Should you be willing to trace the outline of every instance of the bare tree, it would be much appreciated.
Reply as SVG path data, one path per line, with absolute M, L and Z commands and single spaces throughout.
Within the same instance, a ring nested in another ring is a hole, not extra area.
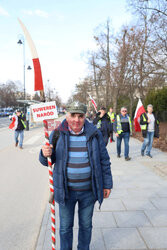
M 138 0 L 134 0 L 132 1 L 128 1 L 133 11 L 139 16 L 139 20 L 144 16 L 147 21 L 147 26 L 149 25 L 150 32 L 149 37 L 149 46 L 150 46 L 149 50 L 147 50 L 147 55 L 149 56 L 150 64 L 154 65 L 157 71 L 156 74 L 166 75 L 167 73 L 167 1 L 165 0 L 158 0 L 150 1 L 151 0 L 144 1 Z M 141 25 L 140 20 L 138 25 Z M 151 47 L 152 49 L 151 51 L 150 49 Z M 146 21 L 145 24 L 143 25 L 146 25 Z
M 99 64 L 102 70 L 101 73 L 103 73 L 103 77 L 105 80 L 106 84 L 104 85 L 105 91 L 105 106 L 108 107 L 110 103 L 111 96 L 110 93 L 112 92 L 111 89 L 112 84 L 111 83 L 111 52 L 110 48 L 111 40 L 111 34 L 110 20 L 108 19 L 106 24 L 102 31 L 101 29 L 99 33 L 100 34 L 95 35 L 94 38 L 99 49 L 98 52 L 98 56 L 97 58 L 99 61 L 98 65 Z
M 17 89 L 16 85 L 13 81 L 9 81 L 5 84 L 0 84 L 0 103 L 1 107 L 7 107 L 16 106 L 16 93 Z
M 90 83 L 90 88 L 89 90 L 91 95 L 95 92 L 95 97 L 98 108 L 100 108 L 101 101 L 101 97 L 103 90 L 103 83 L 102 85 L 103 80 L 104 72 L 103 74 L 104 69 L 97 63 L 97 59 L 98 57 L 97 53 L 93 52 L 91 52 L 89 56 L 89 62 L 88 62 L 90 70 L 90 77 L 89 75 Z
M 132 0 L 128 1 L 131 7 L 138 12 L 146 11 L 147 10 L 151 11 L 152 14 L 161 15 L 166 16 L 167 18 L 167 1 L 165 0 L 157 0 L 151 1 L 153 0 Z
M 132 115 L 134 104 L 139 96 L 143 99 L 150 89 L 162 87 L 165 83 L 167 72 L 167 19 L 166 17 L 167 1 L 163 0 L 161 1 L 157 0 L 153 1 L 132 0 L 128 1 L 138 17 L 135 25 L 131 26 L 122 27 L 120 31 L 115 35 L 111 34 L 111 27 L 110 22 L 108 19 L 105 25 L 99 26 L 94 37 L 97 46 L 95 50 L 90 53 L 88 62 L 89 66 L 89 72 L 83 81 L 76 85 L 76 91 L 72 98 L 74 99 L 81 100 L 86 103 L 89 99 L 87 93 L 89 93 L 95 96 L 99 107 L 102 102 L 108 109 L 109 105 L 113 105 L 114 111 L 117 111 L 118 99 L 123 97 L 127 100 L 129 100 L 129 106 L 130 114 Z
M 32 100 L 40 101 L 40 96 L 38 92 L 34 92 L 36 93 L 34 94 Z
M 89 99 L 88 93 L 90 93 L 91 85 L 91 79 L 87 77 L 87 78 L 84 79 L 84 80 L 77 84 L 76 85 L 75 91 L 72 98 L 73 101 L 79 101 L 86 104 L 88 103 Z

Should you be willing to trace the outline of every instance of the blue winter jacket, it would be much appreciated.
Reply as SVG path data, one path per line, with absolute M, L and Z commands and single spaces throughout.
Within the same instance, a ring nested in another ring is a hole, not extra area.
M 100 206 L 103 200 L 103 189 L 110 189 L 113 187 L 112 176 L 110 166 L 110 160 L 101 132 L 92 124 L 85 120 L 84 129 L 85 134 L 87 139 L 87 145 L 90 164 L 92 172 L 92 189 L 95 199 L 99 201 Z M 60 134 L 56 145 L 56 149 L 52 153 L 51 159 L 54 166 L 53 172 L 54 194 L 54 198 L 57 203 L 61 204 L 65 204 L 65 199 L 68 199 L 67 176 L 66 169 L 68 157 L 69 133 L 67 120 L 66 122 L 66 118 L 61 124 L 58 129 Z M 47 158 L 44 157 L 41 149 L 39 157 L 39 160 L 44 166 L 48 166 Z M 50 136 L 50 143 L 52 142 L 53 130 Z

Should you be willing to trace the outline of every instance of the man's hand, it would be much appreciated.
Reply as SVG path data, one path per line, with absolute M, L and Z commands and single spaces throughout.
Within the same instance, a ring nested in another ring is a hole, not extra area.
M 149 118 L 147 122 L 150 123 L 151 121 Z
M 50 157 L 52 153 L 52 150 L 53 146 L 52 145 L 48 146 L 47 145 L 43 145 L 42 148 L 42 152 L 44 157 Z
M 119 137 L 119 134 L 117 133 L 115 133 L 116 137 Z
M 103 115 L 100 109 L 99 112 L 100 113 L 99 116 L 101 119 Z
M 103 189 L 103 196 L 104 198 L 108 198 L 111 192 L 111 189 Z

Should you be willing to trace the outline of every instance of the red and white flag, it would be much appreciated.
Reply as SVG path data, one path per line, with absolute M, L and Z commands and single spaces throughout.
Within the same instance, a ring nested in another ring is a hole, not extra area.
M 32 59 L 34 67 L 34 90 L 37 91 L 44 91 L 42 75 L 40 63 L 36 48 L 32 39 L 27 29 L 20 19 L 18 19 L 19 22 L 22 28 L 26 39 L 29 45 L 32 55 Z
M 136 109 L 134 119 L 134 124 L 135 130 L 136 132 L 140 132 L 141 131 L 140 122 L 140 116 L 144 113 L 146 112 L 143 105 L 141 101 L 141 99 L 139 99 Z
M 97 106 L 95 101 L 90 94 L 89 96 L 94 107 L 96 112 L 97 112 Z

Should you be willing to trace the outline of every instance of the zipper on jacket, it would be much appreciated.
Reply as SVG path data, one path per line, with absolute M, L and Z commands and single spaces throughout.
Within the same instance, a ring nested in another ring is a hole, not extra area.
M 92 151 L 93 153 L 92 146 L 92 142 L 91 144 L 93 137 L 93 136 L 97 134 L 97 132 L 93 133 L 92 135 L 89 139 L 89 141 L 88 140 L 87 143 L 88 146 L 88 142 L 90 142 L 90 148 Z M 102 201 L 101 203 L 101 191 L 100 193 L 99 196 L 100 194 L 99 200 L 100 198 L 100 202 L 98 199 L 100 205 L 99 208 L 100 209 Z M 92 162 L 92 173 L 93 173 L 94 163 L 94 159 Z M 97 182 L 99 187 L 99 192 L 100 190 L 100 186 L 97 178 Z M 96 181 L 96 173 L 95 175 L 95 183 Z M 89 156 L 89 161 L 90 159 L 90 154 Z M 94 172 L 95 174 L 95 170 L 94 168 Z M 93 176 L 93 174 L 91 175 Z M 88 151 L 89 153 L 89 150 Z M 93 181 L 93 178 L 92 179 Z
M 99 196 L 100 200 L 99 205 L 99 210 L 101 207 L 101 202 L 102 204 L 101 197 L 101 190 L 100 193 L 100 198 Z M 100 191 L 100 186 L 98 181 L 98 177 L 97 179 L 97 181 L 99 188 Z M 98 138 L 96 136 L 97 143 L 98 145 Z M 96 134 L 97 136 L 99 135 L 97 134 Z M 100 152 L 99 151 L 99 153 L 100 153 Z
M 64 135 L 64 145 L 66 145 L 66 147 L 64 151 L 64 159 L 65 159 L 63 163 L 64 165 L 64 170 L 65 184 L 65 192 L 67 195 L 68 198 L 68 192 L 69 194 L 68 190 L 68 186 L 67 173 L 67 167 L 68 153 L 69 143 L 68 138 L 69 140 L 68 136 Z M 66 158 L 65 155 L 65 150 L 67 153 Z M 67 144 L 65 141 L 67 138 Z
M 91 174 L 92 188 L 93 194 L 96 199 L 96 197 L 95 190 L 93 178 L 93 169 L 94 167 L 93 162 L 92 162 L 90 153 L 91 149 L 91 145 L 92 137 L 90 138 L 89 139 L 86 143 L 87 143 L 88 152 L 88 156 L 91 167 Z

